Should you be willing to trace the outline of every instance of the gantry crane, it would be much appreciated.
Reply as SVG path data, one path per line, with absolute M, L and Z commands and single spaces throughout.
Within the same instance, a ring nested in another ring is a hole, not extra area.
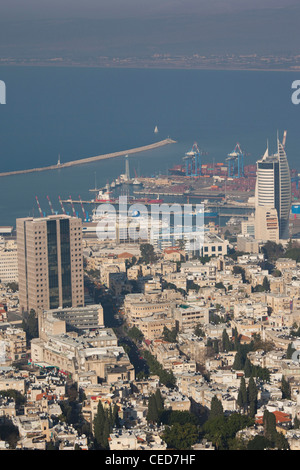
M 226 160 L 228 163 L 228 177 L 237 178 L 244 177 L 244 159 L 245 153 L 241 148 L 239 143 L 237 143 L 234 149 L 231 153 L 229 153 L 227 158 Z M 237 169 L 236 166 L 236 162 L 237 164 Z
M 190 151 L 186 152 L 184 157 L 183 159 L 185 162 L 185 175 L 188 176 L 197 176 L 201 175 L 201 156 L 202 154 L 198 147 L 196 141 Z

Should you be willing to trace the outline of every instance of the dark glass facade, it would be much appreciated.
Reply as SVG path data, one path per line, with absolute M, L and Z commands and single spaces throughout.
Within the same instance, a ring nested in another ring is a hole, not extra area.
M 71 273 L 71 266 L 70 243 L 70 228 L 69 219 L 61 219 L 60 222 L 60 240 L 61 262 L 61 268 L 62 290 L 62 303 L 63 308 L 70 307 L 72 306 L 72 296 Z
M 52 220 L 47 222 L 47 235 L 48 257 L 48 265 L 49 287 L 49 300 L 50 308 L 59 308 L 59 291 L 58 268 L 58 258 L 57 235 L 56 220 Z

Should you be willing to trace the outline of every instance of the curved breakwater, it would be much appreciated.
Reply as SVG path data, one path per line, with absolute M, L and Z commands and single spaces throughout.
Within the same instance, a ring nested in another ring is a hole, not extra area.
M 5 172 L 0 173 L 0 177 L 22 174 L 37 172 L 53 170 L 91 163 L 92 162 L 124 156 L 150 150 L 164 146 L 173 143 L 177 142 L 173 140 L 167 137 L 167 139 L 144 146 L 122 151 L 90 157 L 80 159 L 48 166 L 44 167 L 28 169 Z

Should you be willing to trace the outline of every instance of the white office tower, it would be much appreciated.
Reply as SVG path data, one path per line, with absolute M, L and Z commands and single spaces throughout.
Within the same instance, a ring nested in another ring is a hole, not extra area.
M 261 160 L 257 161 L 257 175 L 255 195 L 255 238 L 265 241 L 269 240 L 276 241 L 289 238 L 289 217 L 291 205 L 291 182 L 290 171 L 285 150 L 286 131 L 285 130 L 282 144 L 277 137 L 277 154 L 269 155 L 268 147 Z

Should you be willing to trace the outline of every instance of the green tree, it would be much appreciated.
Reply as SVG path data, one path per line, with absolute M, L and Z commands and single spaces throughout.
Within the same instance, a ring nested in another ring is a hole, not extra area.
M 232 348 L 232 345 L 227 332 L 226 329 L 224 329 L 222 335 L 222 345 L 223 351 L 229 352 Z
M 293 428 L 295 429 L 299 429 L 300 427 L 300 421 L 297 417 L 297 415 L 294 419 Z
M 248 357 L 247 357 L 245 361 L 244 368 L 244 373 L 246 378 L 249 378 L 251 376 L 252 372 L 252 368 L 251 363 Z
M 219 450 L 228 450 L 233 445 L 233 449 L 238 445 L 235 439 L 236 433 L 240 430 L 253 425 L 254 421 L 247 416 L 239 413 L 234 413 L 227 417 L 223 415 L 210 418 L 205 422 L 202 428 L 201 433 L 202 437 L 207 439 L 212 442 Z
M 261 251 L 265 256 L 268 261 L 274 261 L 283 256 L 284 252 L 284 250 L 282 244 L 278 244 L 274 242 L 270 241 L 267 242 L 267 243 L 262 246 Z
M 245 269 L 240 266 L 239 267 L 238 265 L 233 267 L 233 274 L 240 274 L 242 278 L 243 283 L 246 283 L 246 280 Z
M 269 372 L 268 368 L 264 368 L 260 366 L 252 366 L 252 373 L 253 377 L 255 377 L 259 378 L 264 381 L 267 382 L 270 380 L 270 370 Z
M 22 393 L 17 390 L 13 389 L 8 389 L 4 390 L 1 390 L 0 392 L 0 396 L 11 398 L 15 401 L 16 407 L 18 408 L 25 404 L 26 402 L 26 398 Z
M 275 441 L 274 446 L 276 449 L 283 450 L 289 450 L 289 445 L 287 440 L 283 434 L 284 433 L 278 432 L 277 432 L 275 437 Z
M 241 409 L 245 412 L 247 410 L 248 406 L 248 397 L 245 379 L 244 377 L 241 377 L 239 390 L 238 395 L 237 403 L 240 408 Z
M 140 249 L 142 261 L 143 262 L 146 264 L 150 264 L 155 262 L 156 261 L 156 257 L 153 245 L 146 243 L 140 245 Z
M 128 330 L 128 333 L 127 333 L 129 337 L 135 340 L 140 341 L 142 340 L 144 336 L 142 332 L 135 326 L 132 327 L 132 328 Z
M 148 405 L 147 415 L 146 417 L 147 421 L 153 424 L 158 422 L 160 418 L 160 415 L 156 400 L 155 396 L 153 393 L 149 398 Z
M 286 357 L 287 359 L 291 359 L 293 354 L 296 350 L 293 346 L 292 343 L 289 343 L 286 353 Z
M 291 399 L 291 390 L 290 383 L 286 380 L 284 376 L 282 376 L 281 386 L 282 396 L 283 399 Z
M 199 337 L 205 337 L 205 332 L 201 327 L 198 323 L 198 326 L 197 324 L 194 330 L 194 334 Z
M 264 289 L 264 291 L 269 292 L 270 290 L 270 283 L 266 275 L 263 280 L 263 284 L 262 285 Z
M 215 283 L 215 287 L 218 289 L 222 289 L 226 290 L 226 289 L 223 283 L 221 282 L 217 282 L 219 283 Z
M 263 416 L 264 435 L 270 442 L 274 442 L 276 435 L 276 419 L 274 413 L 270 412 L 267 410 L 265 410 Z
M 14 294 L 17 290 L 18 291 L 19 288 L 18 283 L 13 281 L 13 282 L 8 283 L 7 286 Z
M 102 432 L 102 440 L 101 444 L 103 449 L 108 449 L 109 447 L 108 440 L 110 433 L 112 430 L 112 426 L 111 426 L 107 410 L 106 412 L 106 416 Z
M 291 242 L 290 246 L 288 243 L 284 257 L 295 260 L 297 262 L 299 262 L 300 260 L 300 248 L 299 243 L 295 242 Z
M 97 411 L 96 415 L 94 419 L 94 435 L 96 443 L 96 447 L 103 448 L 103 432 L 105 421 L 105 414 L 102 402 L 99 400 Z
M 95 445 L 96 449 L 102 449 L 104 450 L 109 448 L 108 441 L 109 436 L 115 426 L 118 426 L 118 408 L 114 406 L 113 409 L 111 406 L 104 409 L 101 400 L 98 404 L 97 412 L 94 419 L 94 429 Z
M 213 343 L 213 347 L 215 354 L 218 354 L 219 352 L 219 342 L 218 340 L 214 340 Z
M 9 449 L 15 449 L 19 438 L 20 437 L 18 427 L 17 427 L 8 419 L 7 419 L 2 423 L 0 423 L 0 440 L 5 441 L 9 444 Z
M 166 327 L 165 326 L 163 330 L 163 334 L 162 336 L 164 340 L 171 343 L 175 343 L 177 339 L 177 332 L 176 328 L 174 328 L 171 330 L 170 330 Z
M 32 308 L 30 312 L 28 315 L 24 315 L 22 323 L 22 328 L 25 332 L 27 342 L 29 345 L 31 340 L 38 337 L 38 319 L 36 313 Z
M 197 292 L 199 292 L 200 288 L 201 287 L 192 280 L 188 279 L 187 282 L 187 291 L 193 290 Z
M 210 418 L 214 418 L 223 415 L 224 412 L 223 407 L 221 401 L 216 397 L 218 396 L 213 396 L 212 401 L 211 399 L 211 404 L 210 415 L 209 413 Z
M 142 352 L 143 357 L 146 362 L 149 369 L 151 375 L 158 375 L 161 383 L 169 388 L 174 388 L 176 384 L 176 379 L 172 371 L 169 371 L 165 370 L 157 360 L 149 351 L 146 350 Z
M 258 284 L 254 287 L 252 288 L 253 292 L 264 292 L 265 290 L 264 286 L 260 284 Z
M 255 450 L 260 451 L 268 449 L 272 447 L 272 444 L 266 437 L 257 435 L 258 436 L 256 436 L 248 442 L 247 446 L 247 450 Z
M 197 442 L 199 435 L 196 425 L 190 423 L 182 424 L 176 423 L 170 427 L 166 426 L 162 436 L 163 440 L 167 443 L 168 448 L 179 450 L 187 450 L 191 448 L 191 446 Z
M 232 335 L 234 339 L 234 349 L 236 352 L 239 348 L 240 344 L 240 340 L 238 332 L 236 327 L 235 327 L 232 332 Z
M 189 423 L 196 425 L 198 425 L 199 421 L 196 415 L 189 411 L 183 411 L 167 409 L 168 410 L 164 410 L 161 416 L 161 423 L 165 425 L 169 425 L 170 426 L 176 423 L 178 423 L 182 425 Z
M 160 389 L 157 389 L 154 395 L 158 411 L 161 412 L 163 411 L 164 407 L 164 400 L 161 393 Z
M 238 351 L 235 356 L 235 358 L 232 367 L 235 370 L 243 370 L 244 364 L 243 365 L 242 355 L 240 351 Z
M 249 416 L 253 418 L 254 418 L 255 415 L 257 411 L 257 399 L 258 393 L 256 384 L 252 375 L 249 379 L 247 392 L 249 405 Z

